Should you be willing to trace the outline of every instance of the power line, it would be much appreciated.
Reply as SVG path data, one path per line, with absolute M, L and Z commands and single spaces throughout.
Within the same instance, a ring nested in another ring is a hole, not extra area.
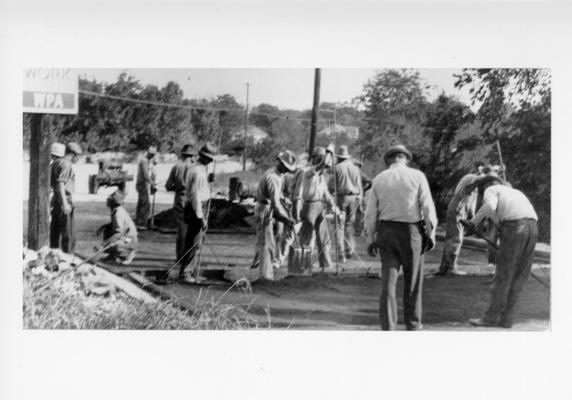
M 186 105 L 170 103 L 148 100 L 136 99 L 128 97 L 106 94 L 79 89 L 79 93 L 88 96 L 97 97 L 142 104 L 163 107 L 167 107 L 190 110 L 209 111 L 228 112 L 243 113 L 243 110 L 217 107 L 206 107 Z M 310 121 L 310 118 L 289 116 L 266 113 L 262 112 L 250 111 L 248 115 L 256 115 L 265 116 L 271 118 L 302 121 Z M 319 110 L 319 112 L 330 113 L 332 112 L 329 110 L 325 109 L 323 110 Z

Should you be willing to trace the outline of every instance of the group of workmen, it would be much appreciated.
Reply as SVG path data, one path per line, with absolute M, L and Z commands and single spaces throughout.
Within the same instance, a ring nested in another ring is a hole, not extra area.
M 292 246 L 307 248 L 317 247 L 319 270 L 325 272 L 334 271 L 330 253 L 330 235 L 327 221 L 328 215 L 333 215 L 336 229 L 333 235 L 339 264 L 356 255 L 354 231 L 365 228 L 368 243 L 367 252 L 371 257 L 380 257 L 382 285 L 380 304 L 380 317 L 382 330 L 396 330 L 398 322 L 396 286 L 399 272 L 403 270 L 403 319 L 407 330 L 422 329 L 422 294 L 424 254 L 435 246 L 437 217 L 429 185 L 423 172 L 410 166 L 413 156 L 404 145 L 393 145 L 383 156 L 387 167 L 371 181 L 361 170 L 361 164 L 349 154 L 347 146 L 315 147 L 306 166 L 301 166 L 293 152 L 286 150 L 276 155 L 276 165 L 265 172 L 258 183 L 254 213 L 256 232 L 255 254 L 250 268 L 259 270 L 260 280 L 273 280 L 275 271 L 283 267 Z M 473 231 L 484 222 L 498 227 L 499 249 L 489 252 L 496 266 L 488 309 L 482 318 L 470 319 L 470 323 L 477 326 L 512 327 L 519 295 L 530 273 L 537 236 L 537 216 L 531 204 L 524 194 L 499 177 L 498 169 L 488 166 L 480 166 L 478 172 L 464 176 L 456 188 L 446 214 L 446 238 L 441 265 L 435 276 L 463 274 L 456 265 L 465 230 Z M 210 184 L 215 177 L 206 170 L 215 158 L 217 150 L 208 142 L 196 152 L 190 143 L 182 147 L 179 161 L 172 167 L 165 188 L 175 193 L 173 208 L 177 225 L 176 254 L 180 282 L 195 283 L 197 278 L 198 258 L 208 224 L 209 204 L 211 196 Z M 97 230 L 104 235 L 101 249 L 111 261 L 128 264 L 134 259 L 137 243 L 137 230 L 145 229 L 149 220 L 149 195 L 157 190 L 153 168 L 157 148 L 151 147 L 139 161 L 136 186 L 139 196 L 135 225 L 123 207 L 124 193 L 116 190 L 106 201 L 111 213 L 111 222 Z M 56 142 L 52 147 L 51 184 L 53 191 L 51 207 L 50 245 L 72 253 L 74 247 L 72 198 L 74 177 L 72 165 L 81 153 L 80 147 L 72 142 L 65 146 Z M 168 271 L 158 276 L 158 283 L 165 283 L 169 278 Z

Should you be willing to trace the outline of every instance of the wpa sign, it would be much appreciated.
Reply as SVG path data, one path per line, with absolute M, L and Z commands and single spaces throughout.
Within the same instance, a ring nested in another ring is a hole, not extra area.
M 23 93 L 23 112 L 35 113 L 72 114 L 77 114 L 78 110 L 78 75 L 76 71 L 68 68 L 30 68 L 24 70 Z

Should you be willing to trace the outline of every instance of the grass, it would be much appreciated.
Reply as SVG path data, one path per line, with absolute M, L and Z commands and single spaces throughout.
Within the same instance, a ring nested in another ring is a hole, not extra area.
M 144 329 L 167 330 L 202 330 L 256 329 L 262 328 L 249 313 L 247 308 L 221 303 L 222 296 L 218 299 L 198 300 L 192 313 L 177 307 L 173 302 L 162 301 L 152 304 L 147 304 L 132 298 L 117 290 L 106 297 L 88 294 L 83 291 L 81 280 L 74 274 L 68 274 L 52 281 L 45 290 L 37 289 L 47 283 L 47 278 L 34 275 L 27 270 L 24 275 L 23 310 L 23 323 L 25 329 L 119 329 L 140 330 Z

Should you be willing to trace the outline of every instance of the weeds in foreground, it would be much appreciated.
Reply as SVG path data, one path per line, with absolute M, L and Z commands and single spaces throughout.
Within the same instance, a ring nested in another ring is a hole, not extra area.
M 204 329 L 212 330 L 247 329 L 263 328 L 249 312 L 248 308 L 223 303 L 218 299 L 198 299 L 192 313 L 184 310 L 169 301 L 159 301 L 153 304 L 147 304 L 132 298 L 122 292 L 117 291 L 106 297 L 90 295 L 83 292 L 79 279 L 73 274 L 56 280 L 48 287 L 39 293 L 36 288 L 42 285 L 44 278 L 25 272 L 24 277 L 23 306 L 23 325 L 25 329 L 128 329 L 132 330 L 147 329 L 167 330 Z

